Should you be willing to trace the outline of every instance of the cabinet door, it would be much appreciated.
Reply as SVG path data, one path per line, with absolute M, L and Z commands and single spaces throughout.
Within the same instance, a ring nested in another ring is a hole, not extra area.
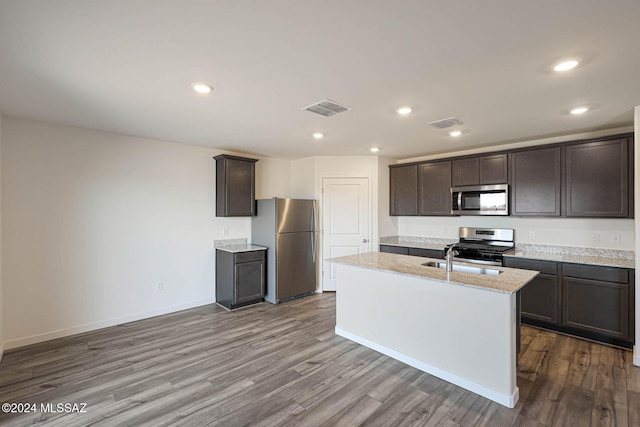
M 419 210 L 419 215 L 451 215 L 451 210 L 452 206 L 451 199 L 451 169 L 452 171 L 451 161 L 444 161 L 440 162 L 432 162 L 419 165 L 419 186 L 418 190 Z
M 511 214 L 515 216 L 560 216 L 561 212 L 560 204 L 561 196 L 561 150 L 559 146 L 550 148 L 522 151 L 510 154 L 509 164 L 511 169 Z
M 254 193 L 255 171 L 255 163 L 232 159 L 227 159 L 227 216 L 251 216 L 255 214 L 255 198 Z
M 265 281 L 264 260 L 235 264 L 234 304 L 239 304 L 259 300 L 264 297 Z
M 251 216 L 255 215 L 255 165 L 256 159 L 246 158 L 228 155 L 220 155 L 214 157 L 216 161 L 216 216 L 220 217 L 235 216 Z
M 482 156 L 479 160 L 479 182 L 481 185 L 490 184 L 504 184 L 508 182 L 507 154 L 495 154 L 497 155 Z
M 390 167 L 390 215 L 395 216 L 415 216 L 418 212 L 418 194 L 417 190 L 418 180 L 418 165 L 410 165 L 408 166 L 396 166 Z
M 503 263 L 505 267 L 516 268 L 538 271 L 541 273 L 520 290 L 521 298 L 521 313 L 524 318 L 534 319 L 556 324 L 560 324 L 561 304 L 561 297 L 562 295 L 558 278 L 558 265 L 556 262 L 505 257 Z
M 480 175 L 479 169 L 480 161 L 479 157 L 474 157 L 470 158 L 452 160 L 452 186 L 478 185 L 480 183 L 479 179 Z
M 563 325 L 581 329 L 615 338 L 619 338 L 625 340 L 629 339 L 629 285 L 609 282 L 570 277 L 563 277 Z
M 578 144 L 566 146 L 566 215 L 570 217 L 629 217 L 629 193 L 628 142 L 626 138 L 612 140 Z
M 560 322 L 560 290 L 557 276 L 546 274 L 540 274 L 521 290 L 521 304 L 522 316 L 533 319 L 541 320 L 556 324 Z

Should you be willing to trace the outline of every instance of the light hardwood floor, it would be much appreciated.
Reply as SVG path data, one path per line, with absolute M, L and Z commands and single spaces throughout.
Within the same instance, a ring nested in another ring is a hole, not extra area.
M 0 365 L 0 402 L 35 403 L 40 411 L 40 403 L 86 403 L 86 413 L 56 413 L 0 414 L 0 426 L 44 425 L 49 426 L 168 426 L 322 426 L 372 425 L 377 426 L 640 426 L 640 368 L 632 366 L 630 352 L 530 328 L 523 327 L 523 345 L 518 372 L 520 399 L 515 409 L 507 408 L 335 335 L 335 294 L 313 296 L 279 305 L 262 304 L 230 313 L 212 305 L 7 351 Z

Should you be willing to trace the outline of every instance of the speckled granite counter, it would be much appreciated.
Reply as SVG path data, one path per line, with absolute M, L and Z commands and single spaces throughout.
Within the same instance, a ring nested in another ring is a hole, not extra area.
M 505 254 L 504 257 L 515 257 L 542 260 L 570 263 L 574 263 L 635 269 L 635 256 L 634 251 L 622 250 L 604 249 L 543 245 L 517 244 L 514 254 Z
M 214 247 L 221 250 L 232 253 L 248 252 L 252 251 L 265 250 L 268 248 L 262 246 L 247 244 L 247 238 L 240 238 L 238 239 L 234 239 L 214 240 Z
M 635 256 L 634 251 L 624 250 L 589 248 L 548 245 L 516 244 L 516 251 L 504 253 L 505 256 L 562 262 L 625 268 L 635 268 Z M 388 236 L 380 238 L 380 244 L 415 248 L 434 249 L 442 249 L 448 244 L 454 243 L 458 240 L 412 236 Z
M 442 250 L 447 245 L 457 242 L 459 240 L 454 239 L 432 238 L 427 237 L 405 236 L 390 236 L 386 237 L 381 237 L 379 243 L 382 245 L 399 246 L 416 248 Z
M 261 246 L 249 244 L 239 244 L 237 245 L 230 245 L 218 246 L 215 248 L 221 250 L 233 253 L 246 252 L 262 250 L 266 250 L 268 248 Z
M 420 265 L 431 259 L 404 255 L 373 252 L 330 259 L 332 262 L 370 269 L 429 279 L 449 284 L 454 284 L 479 288 L 505 293 L 513 293 L 519 290 L 536 276 L 539 272 L 492 266 L 487 268 L 502 271 L 496 276 L 480 274 L 457 272 L 451 272 L 449 281 L 447 278 L 447 273 L 444 269 Z M 477 265 L 455 261 L 454 264 L 469 265 Z M 443 262 L 441 259 L 433 261 Z

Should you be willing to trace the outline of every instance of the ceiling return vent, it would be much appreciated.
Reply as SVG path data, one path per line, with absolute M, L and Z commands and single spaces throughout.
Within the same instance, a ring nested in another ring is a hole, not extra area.
M 328 99 L 326 99 L 303 108 L 303 109 L 323 116 L 328 117 L 332 116 L 336 114 L 351 110 L 351 108 L 345 106 L 337 103 Z
M 458 125 L 463 123 L 457 118 L 455 117 L 451 117 L 449 118 L 443 119 L 431 122 L 429 125 L 433 126 L 439 129 L 443 129 Z

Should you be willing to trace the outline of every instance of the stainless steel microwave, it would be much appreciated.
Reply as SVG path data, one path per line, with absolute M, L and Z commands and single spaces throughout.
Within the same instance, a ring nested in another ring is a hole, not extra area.
M 451 187 L 452 207 L 451 213 L 454 215 L 508 215 L 509 200 L 508 197 L 508 184 L 499 184 L 497 185 Z

